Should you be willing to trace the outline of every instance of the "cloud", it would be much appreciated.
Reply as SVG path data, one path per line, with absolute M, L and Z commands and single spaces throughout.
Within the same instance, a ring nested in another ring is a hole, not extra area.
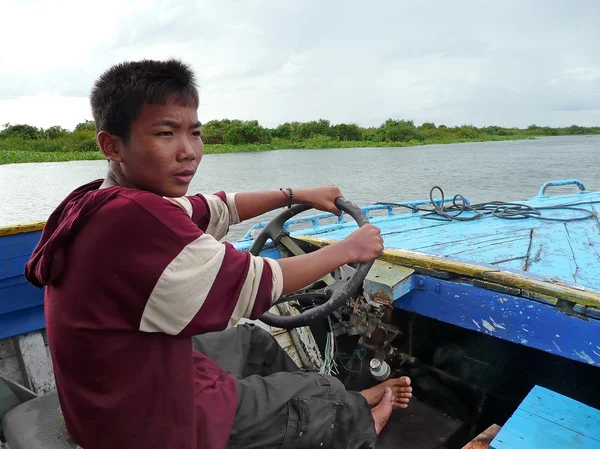
M 568 0 L 483 2 L 472 0 L 410 2 L 395 0 L 375 0 L 369 4 L 355 0 L 325 2 L 310 0 L 299 3 L 277 0 L 224 1 L 220 2 L 170 1 L 126 2 L 111 0 L 89 13 L 77 2 L 69 0 L 53 2 L 6 0 L 3 9 L 9 19 L 0 31 L 1 41 L 10 43 L 0 55 L 0 123 L 16 121 L 15 114 L 32 124 L 53 121 L 69 128 L 89 117 L 89 110 L 79 119 L 73 117 L 73 97 L 84 104 L 95 79 L 112 64 L 130 59 L 178 57 L 193 65 L 201 87 L 201 119 L 228 118 L 257 119 L 269 127 L 285 121 L 327 118 L 334 122 L 355 122 L 366 126 L 377 125 L 389 117 L 449 124 L 524 126 L 534 123 L 555 126 L 570 125 L 575 118 L 580 125 L 598 124 L 600 61 L 600 11 L 595 0 L 580 0 L 575 8 Z M 44 105 L 51 97 L 56 107 L 50 117 L 25 112 L 38 96 Z

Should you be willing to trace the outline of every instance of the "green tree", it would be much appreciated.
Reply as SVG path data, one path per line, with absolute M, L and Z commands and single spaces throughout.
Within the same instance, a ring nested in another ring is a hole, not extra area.
M 96 131 L 95 121 L 86 120 L 85 121 L 76 125 L 75 130 L 76 131 L 92 131 Z
M 405 142 L 412 140 L 424 140 L 423 134 L 416 129 L 412 120 L 397 120 L 389 119 L 380 127 L 379 131 L 385 141 L 398 142 L 400 141 Z
M 59 126 L 53 126 L 43 131 L 43 136 L 48 139 L 57 139 L 62 137 L 68 134 L 69 132 L 68 130 L 63 128 Z
M 287 122 L 280 125 L 276 128 L 271 131 L 272 136 L 277 138 L 286 139 L 290 140 L 296 137 L 293 129 L 291 123 Z
M 0 133 L 0 138 L 19 138 L 27 140 L 35 140 L 43 138 L 43 131 L 34 126 L 23 124 L 11 125 L 7 123 L 4 128 Z
M 350 124 L 342 124 L 344 123 L 335 125 L 330 128 L 330 136 L 338 140 L 343 141 L 361 141 L 363 138 L 363 132 L 361 128 L 357 125 L 352 123 Z
M 296 133 L 299 139 L 306 139 L 316 135 L 330 135 L 330 124 L 329 120 L 321 119 L 317 121 L 312 121 L 303 123 L 299 123 L 297 127 Z

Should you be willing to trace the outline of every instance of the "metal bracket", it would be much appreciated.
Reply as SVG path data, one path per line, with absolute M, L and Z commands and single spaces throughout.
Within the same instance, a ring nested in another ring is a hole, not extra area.
M 414 288 L 412 278 L 414 271 L 415 270 L 390 263 L 380 260 L 376 260 L 368 274 L 363 284 L 365 297 L 370 301 L 381 304 L 391 306 L 393 302 L 410 292 Z
M 553 186 L 576 185 L 577 185 L 580 191 L 583 192 L 586 190 L 583 184 L 580 180 L 574 179 L 567 179 L 565 180 L 550 181 L 543 184 L 538 194 L 538 197 L 546 197 L 545 192 L 548 187 Z

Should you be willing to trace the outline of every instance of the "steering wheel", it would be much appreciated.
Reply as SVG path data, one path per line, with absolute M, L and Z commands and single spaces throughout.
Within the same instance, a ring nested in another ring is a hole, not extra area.
M 334 280 L 329 276 L 330 282 L 323 295 L 327 299 L 324 303 L 304 311 L 297 315 L 281 316 L 267 312 L 258 319 L 271 326 L 286 329 L 306 326 L 312 322 L 323 319 L 343 305 L 358 291 L 376 259 L 367 262 L 359 263 L 347 280 Z M 282 212 L 275 217 L 263 228 L 250 247 L 249 252 L 257 257 L 269 238 L 277 245 L 283 245 L 295 255 L 300 255 L 305 253 L 289 236 L 289 232 L 285 230 L 284 223 L 291 218 L 312 208 L 308 205 L 298 204 Z M 338 209 L 350 215 L 360 227 L 370 222 L 365 214 L 358 206 L 341 197 L 336 199 L 334 203 Z M 306 297 L 307 293 L 296 293 L 285 297 L 285 302 Z

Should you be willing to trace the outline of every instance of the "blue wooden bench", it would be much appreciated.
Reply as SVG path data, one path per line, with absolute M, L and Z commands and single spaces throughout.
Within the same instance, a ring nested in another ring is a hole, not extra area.
M 600 411 L 540 386 L 535 386 L 522 402 L 491 443 L 490 449 L 600 449 Z
M 43 300 L 45 291 L 28 283 L 24 276 L 24 267 L 40 238 L 43 223 L 0 228 L 0 374 L 9 378 L 18 364 L 20 375 L 13 379 L 38 394 L 44 394 L 55 389 L 51 364 L 46 350 L 43 332 L 45 324 Z

